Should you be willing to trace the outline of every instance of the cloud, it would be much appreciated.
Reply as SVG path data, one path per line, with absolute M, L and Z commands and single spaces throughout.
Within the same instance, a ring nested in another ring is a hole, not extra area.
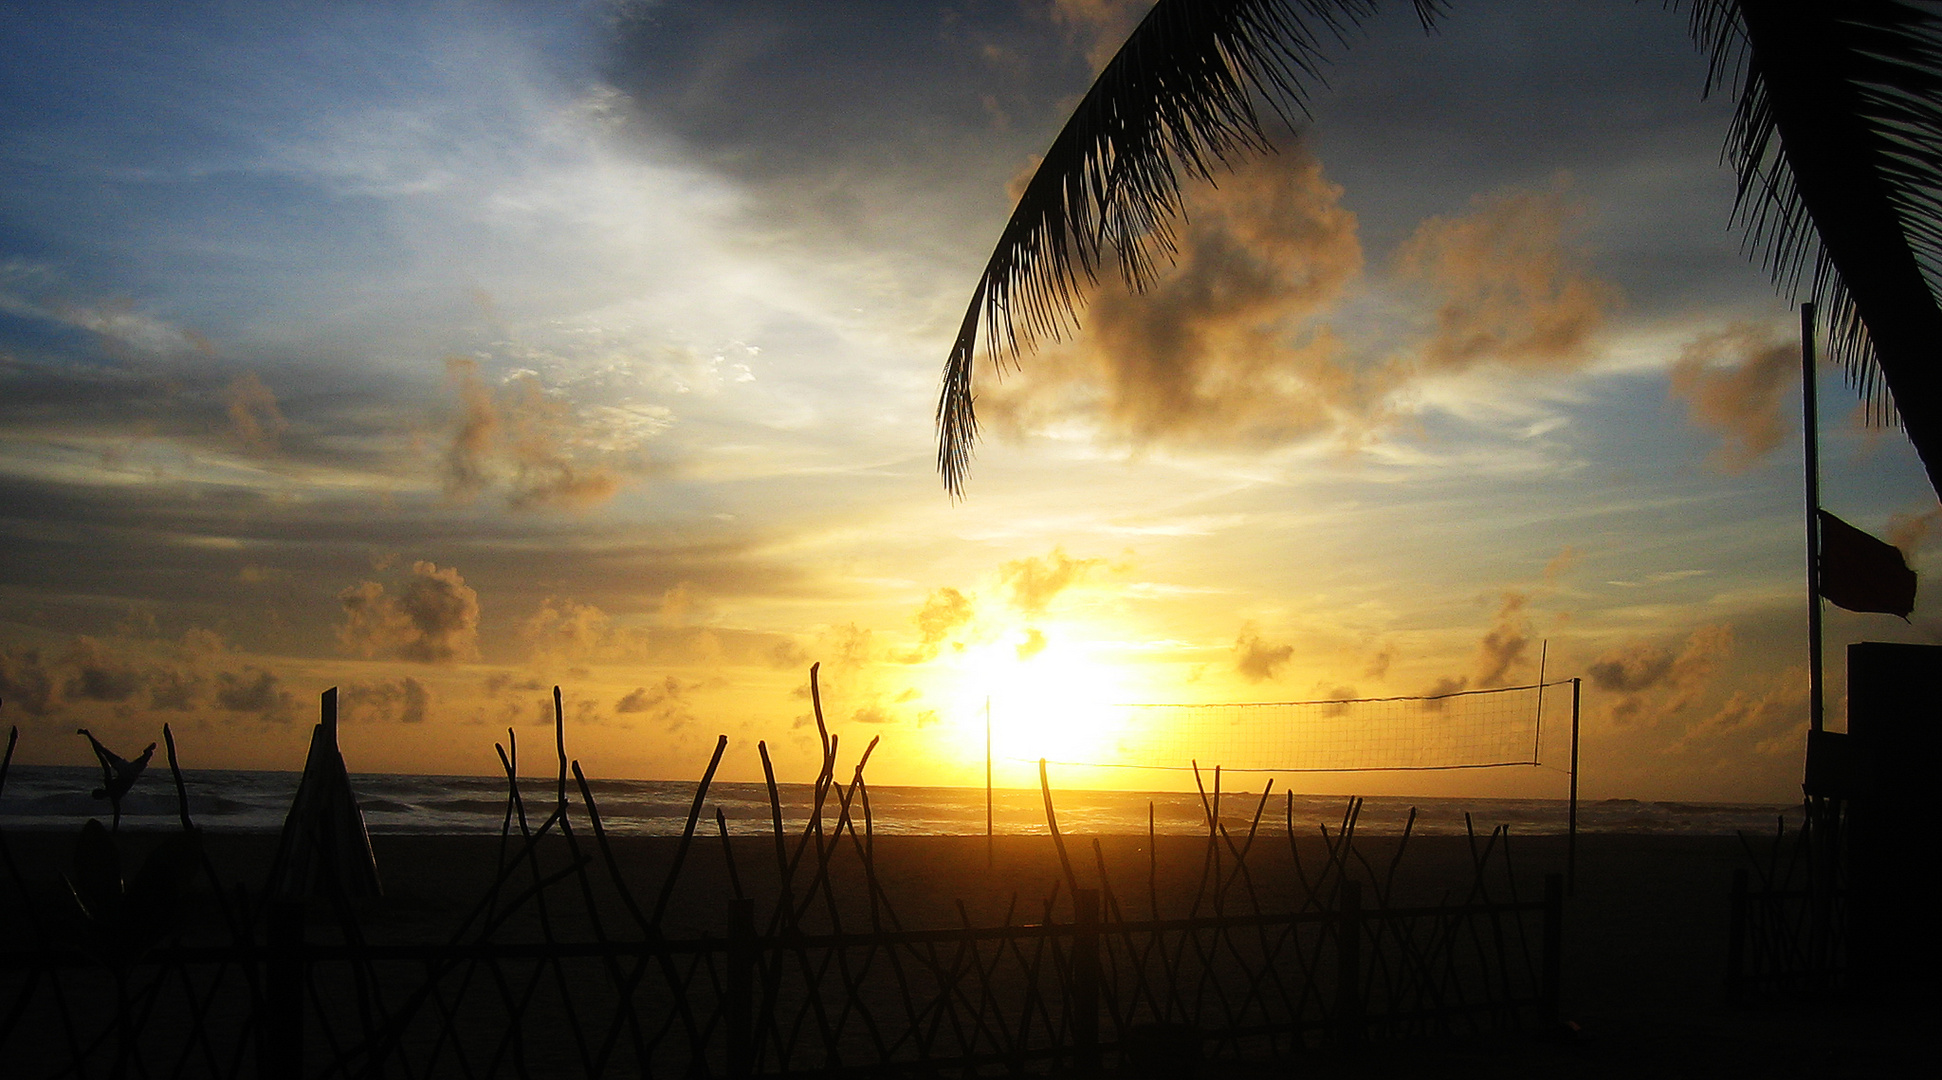
M 638 687 L 620 699 L 614 707 L 617 714 L 640 714 L 656 722 L 666 730 L 676 730 L 692 722 L 694 718 L 688 694 L 702 684 L 698 682 L 685 683 L 669 674 L 655 687 Z
M 246 373 L 228 383 L 223 395 L 231 432 L 251 455 L 262 457 L 276 453 L 278 439 L 290 426 L 279 409 L 276 397 L 255 373 Z
M 198 673 L 174 668 L 157 668 L 148 673 L 147 679 L 150 707 L 159 710 L 185 712 L 192 710 L 203 693 L 205 681 Z
M 1711 714 L 1692 726 L 1667 752 L 1672 753 L 1706 742 L 1730 742 L 1744 750 L 1763 754 L 1800 753 L 1801 717 L 1805 713 L 1810 689 L 1805 667 L 1788 667 L 1757 690 L 1737 690 Z
M 1561 549 L 1543 568 L 1543 580 L 1548 585 L 1554 585 L 1567 573 L 1582 561 L 1583 553 L 1576 547 L 1568 545 Z
M 1034 354 L 1018 375 L 982 389 L 979 405 L 1000 430 L 1054 432 L 1078 423 L 1094 429 L 1103 440 L 1141 448 L 1158 444 L 1260 449 L 1343 427 L 1361 428 L 1379 411 L 1387 376 L 1345 364 L 1343 344 L 1316 319 L 1333 309 L 1364 264 L 1355 215 L 1340 205 L 1341 188 L 1325 180 L 1320 165 L 1297 151 L 1222 176 L 1219 187 L 1195 186 L 1189 190 L 1177 260 L 1139 294 L 1117 285 L 1101 289 L 1084 314 L 1084 329 L 1071 344 Z
M 131 654 L 128 648 L 85 635 L 75 637 L 56 661 L 44 662 L 37 651 L 8 650 L 0 653 L 0 697 L 35 715 L 49 715 L 68 705 L 99 703 L 121 705 L 146 692 L 148 708 L 185 714 L 207 706 L 226 712 L 256 714 L 260 719 L 283 722 L 292 716 L 295 700 L 274 671 L 255 665 L 227 666 L 230 651 L 219 633 L 192 627 L 158 659 L 151 653 Z
M 488 698 L 495 698 L 510 690 L 535 693 L 544 691 L 546 687 L 538 678 L 529 678 L 517 681 L 513 675 L 503 672 L 496 672 L 486 677 L 483 684 Z
M 613 634 L 611 618 L 597 606 L 547 597 L 519 629 L 519 637 L 528 644 L 535 660 L 588 660 L 600 655 L 612 642 Z
M 0 297 L 11 314 L 52 321 L 88 332 L 96 337 L 103 355 L 123 362 L 182 361 L 208 360 L 215 355 L 213 344 L 201 333 L 138 310 L 136 302 L 126 297 L 86 301 L 63 297 L 30 300 L 14 295 Z
M 1486 361 L 1523 368 L 1576 368 L 1591 357 L 1591 341 L 1619 300 L 1616 287 L 1589 274 L 1586 253 L 1571 244 L 1585 207 L 1567 198 L 1562 180 L 1547 191 L 1508 191 L 1472 199 L 1471 213 L 1457 218 L 1427 218 L 1396 253 L 1398 276 L 1428 285 L 1438 297 L 1434 332 L 1421 348 L 1422 363 L 1432 371 L 1463 371 Z
M 450 357 L 445 361 L 448 375 L 459 397 L 460 411 L 443 463 L 443 478 L 448 495 L 471 497 L 486 486 L 486 460 L 493 446 L 499 426 L 498 412 L 491 389 L 479 378 L 477 361 L 461 357 Z
M 1925 511 L 1914 513 L 1896 513 L 1891 516 L 1885 538 L 1897 548 L 1912 562 L 1915 555 L 1926 542 L 1936 524 L 1942 520 L 1942 505 Z
M 1042 652 L 1047 647 L 1048 642 L 1042 631 L 1036 628 L 1027 628 L 1024 640 L 1015 645 L 1015 654 L 1020 661 L 1028 660 Z
M 466 357 L 448 357 L 446 371 L 460 403 L 439 472 L 448 496 L 467 500 L 496 485 L 502 485 L 511 509 L 582 509 L 606 503 L 619 491 L 628 476 L 646 470 L 639 456 L 642 445 L 672 423 L 671 413 L 659 406 L 576 408 L 559 390 L 549 390 L 533 371 L 514 371 L 496 389 L 483 379 L 478 362 Z
M 45 716 L 59 709 L 55 677 L 38 649 L 11 647 L 0 650 L 0 703 L 20 709 L 33 716 Z
M 1398 654 L 1398 650 L 1394 644 L 1387 644 L 1373 654 L 1364 670 L 1365 677 L 1372 679 L 1381 680 L 1385 678 Z
M 693 615 L 695 604 L 695 598 L 692 589 L 688 583 L 682 582 L 664 591 L 659 611 L 659 622 L 665 627 L 679 627 L 687 624 Z
M 217 658 L 228 652 L 228 644 L 220 633 L 205 628 L 191 627 L 184 632 L 177 648 L 181 655 L 191 663 L 199 663 Z
M 1350 703 L 1360 697 L 1356 686 L 1345 684 L 1317 684 L 1316 698 L 1330 703 L 1323 707 L 1323 716 L 1342 716 L 1347 714 L 1351 707 Z
M 217 707 L 226 711 L 255 714 L 263 720 L 283 722 L 289 720 L 294 711 L 294 697 L 282 688 L 280 678 L 268 670 L 247 664 L 240 672 L 221 672 L 216 675 L 214 701 Z
M 1798 342 L 1778 340 L 1766 329 L 1736 323 L 1727 329 L 1699 337 L 1685 345 L 1671 369 L 1671 394 L 1687 402 L 1689 420 L 1695 425 L 1717 431 L 1723 440 L 1711 456 L 1715 464 L 1729 472 L 1741 471 L 1761 461 L 1783 442 L 1792 428 L 1785 405 L 1801 363 Z
M 197 708 L 210 681 L 210 669 L 228 654 L 228 645 L 219 633 L 204 628 L 192 627 L 185 631 L 172 651 L 177 662 L 149 668 L 144 675 L 151 708 L 168 711 L 187 712 Z
M 1732 652 L 1735 638 L 1729 625 L 1701 626 L 1690 635 L 1677 653 L 1660 644 L 1647 641 L 1631 642 L 1604 655 L 1590 665 L 1587 672 L 1594 686 L 1623 695 L 1613 707 L 1613 719 L 1620 724 L 1630 723 L 1646 712 L 1648 695 L 1658 694 L 1662 699 L 1656 712 L 1665 717 L 1687 708 L 1714 673 L 1720 660 Z
M 399 679 L 370 682 L 356 682 L 348 684 L 340 691 L 339 704 L 345 714 L 359 720 L 380 722 L 423 723 L 427 718 L 431 694 L 415 677 L 405 676 Z
M 936 656 L 942 644 L 953 632 L 967 624 L 975 615 L 975 606 L 970 597 L 954 587 L 942 587 L 933 591 L 914 616 L 920 635 L 920 645 L 898 657 L 902 662 L 911 664 L 927 662 Z
M 514 468 L 509 501 L 512 508 L 583 508 L 606 503 L 621 488 L 621 477 L 607 464 L 586 464 L 571 448 L 584 439 L 571 405 L 544 392 L 536 376 L 522 373 L 507 386 L 511 399 L 504 412 L 507 449 Z
M 1530 643 L 1528 619 L 1523 615 L 1529 600 L 1528 594 L 1507 590 L 1503 595 L 1493 626 L 1484 636 L 1479 645 L 1477 686 L 1494 687 L 1508 684 L 1512 668 L 1521 661 Z
M 63 696 L 69 700 L 84 700 L 116 703 L 128 700 L 140 690 L 144 681 L 140 671 L 112 653 L 93 637 L 82 636 L 75 638 L 63 661 L 70 671 L 62 687 Z
M 467 585 L 455 567 L 442 569 L 427 560 L 413 563 L 410 579 L 396 595 L 387 592 L 384 584 L 368 580 L 339 592 L 338 599 L 346 620 L 337 627 L 337 639 L 344 650 L 368 657 L 384 656 L 426 663 L 450 663 L 476 659 L 480 607 L 476 591 Z
M 941 642 L 953 631 L 967 623 L 974 615 L 974 605 L 970 598 L 956 588 L 944 587 L 933 591 L 915 617 L 925 644 L 934 645 Z
M 999 431 L 1087 437 L 1122 446 L 1259 450 L 1328 436 L 1351 448 L 1370 442 L 1403 415 L 1412 383 L 1428 375 L 1459 373 L 1485 364 L 1570 370 L 1591 359 L 1595 337 L 1619 302 L 1618 289 L 1589 272 L 1587 254 L 1574 243 L 1583 209 L 1560 185 L 1541 191 L 1507 191 L 1475 199 L 1467 215 L 1425 219 L 1392 262 L 1399 304 L 1427 304 L 1420 341 L 1392 343 L 1393 334 L 1358 324 L 1354 337 L 1342 335 L 1330 320 L 1353 295 L 1365 269 L 1356 215 L 1341 205 L 1342 189 L 1325 178 L 1320 165 L 1298 148 L 1290 155 L 1256 162 L 1188 192 L 1175 262 L 1158 270 L 1145 293 L 1109 285 L 1093 299 L 1073 342 L 1034 354 L 1016 376 L 981 389 L 980 406 Z
M 1448 702 L 1439 699 L 1462 691 L 1469 687 L 1470 681 L 1468 677 L 1444 676 L 1424 692 L 1423 696 L 1429 699 L 1423 703 L 1426 710 L 1432 712 L 1440 712 Z
M 1153 4 L 1152 0 L 1052 0 L 1050 15 L 1054 22 L 1064 27 L 1083 48 L 1092 71 L 1100 72 L 1116 53 Z
M 1232 649 L 1237 655 L 1236 670 L 1251 682 L 1262 682 L 1274 678 L 1278 669 L 1291 659 L 1294 649 L 1291 644 L 1270 644 L 1261 637 L 1253 623 L 1245 624 Z
M 1005 562 L 999 569 L 1000 579 L 1008 587 L 1010 603 L 1017 611 L 1028 616 L 1042 615 L 1050 602 L 1063 591 L 1081 581 L 1095 567 L 1104 564 L 1105 560 L 1096 558 L 1075 559 L 1068 557 L 1059 547 L 1042 559 L 1036 556 Z
M 1043 154 L 1031 154 L 1023 166 L 1005 182 L 1005 195 L 1007 203 L 1016 204 L 1022 196 L 1043 163 Z

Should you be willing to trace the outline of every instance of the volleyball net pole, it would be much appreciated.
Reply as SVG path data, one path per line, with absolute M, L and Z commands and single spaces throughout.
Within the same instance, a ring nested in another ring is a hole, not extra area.
M 1574 676 L 1571 680 L 1573 693 L 1572 704 L 1569 775 L 1567 849 L 1566 883 L 1568 892 L 1575 896 L 1575 878 L 1578 802 L 1579 754 L 1581 689 L 1581 679 Z
M 987 862 L 988 868 L 995 864 L 994 847 L 994 813 L 991 700 L 988 694 L 985 701 L 985 784 L 987 828 Z

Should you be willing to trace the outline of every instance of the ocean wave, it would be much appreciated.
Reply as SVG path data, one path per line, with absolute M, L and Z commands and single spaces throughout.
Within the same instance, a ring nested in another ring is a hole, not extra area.
M 351 778 L 372 833 L 495 834 L 504 822 L 507 788 L 504 778 L 357 774 Z M 1566 803 L 1551 799 L 1411 798 L 1390 796 L 1366 798 L 1356 828 L 1366 836 L 1399 836 L 1417 809 L 1412 831 L 1419 835 L 1458 835 L 1507 823 L 1520 835 L 1564 832 Z M 1798 815 L 1799 807 L 1614 799 L 1587 800 L 1579 806 L 1579 828 L 1588 833 L 1727 835 L 1742 831 L 1771 832 L 1776 815 Z M 1059 791 L 1057 809 L 1063 830 L 1084 835 L 1144 834 L 1149 827 L 1170 835 L 1205 833 L 1207 804 L 1194 792 Z M 185 774 L 191 817 L 201 826 L 224 832 L 274 832 L 281 828 L 299 779 L 295 773 L 209 770 Z M 88 794 L 99 781 L 98 769 L 16 766 L 0 799 L 0 826 L 22 829 L 64 829 L 111 813 L 107 803 Z M 985 794 L 982 789 L 887 786 L 868 789 L 871 826 L 885 835 L 978 835 L 985 831 Z M 693 781 L 600 780 L 590 784 L 605 827 L 615 835 L 677 835 L 685 827 L 696 787 Z M 1347 799 L 1298 793 L 1289 801 L 1226 790 L 1219 798 L 1220 820 L 1236 837 L 1246 832 L 1262 809 L 1262 828 L 1279 833 L 1290 811 L 1298 833 L 1311 836 L 1341 828 Z M 711 833 L 718 810 L 734 835 L 768 834 L 775 809 L 766 783 L 722 782 L 711 786 L 698 825 Z M 176 793 L 166 771 L 149 771 L 124 803 L 124 828 L 171 828 L 177 819 Z M 1045 826 L 1042 798 L 1037 790 L 1005 789 L 994 793 L 995 829 L 1004 834 L 1042 834 Z M 778 784 L 775 794 L 786 831 L 802 830 L 815 803 L 813 784 Z M 550 811 L 555 789 L 551 778 L 520 778 L 529 820 Z M 824 800 L 825 823 L 833 823 L 841 802 L 834 792 Z M 584 812 L 576 786 L 568 787 L 577 821 Z M 851 805 L 852 819 L 862 822 L 861 800 Z

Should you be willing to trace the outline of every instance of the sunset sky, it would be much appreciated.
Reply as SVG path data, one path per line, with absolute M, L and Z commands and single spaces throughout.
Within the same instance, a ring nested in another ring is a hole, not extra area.
M 961 502 L 936 477 L 932 416 L 943 358 L 1018 186 L 1145 3 L 1041 0 L 813 4 L 671 0 L 617 4 L 5 5 L 0 112 L 0 724 L 19 724 L 22 762 L 89 764 L 79 725 L 132 752 L 171 724 L 191 766 L 299 769 L 321 690 L 341 686 L 351 770 L 490 773 L 509 724 L 542 769 L 553 683 L 564 687 L 573 750 L 594 776 L 693 777 L 726 732 L 725 779 L 759 779 L 754 739 L 768 739 L 785 780 L 814 773 L 806 669 L 820 660 L 827 715 L 849 749 L 877 736 L 876 783 L 981 783 L 984 696 L 1006 717 L 998 782 L 1022 783 L 1069 711 L 1106 701 L 1230 702 L 1397 695 L 1535 681 L 1542 641 L 1550 678 L 1583 677 L 1587 795 L 1785 801 L 1797 796 L 1806 704 L 1797 312 L 1744 250 L 1721 152 L 1730 103 L 1702 98 L 1705 60 L 1658 3 L 1465 3 L 1431 36 L 1402 3 L 1352 38 L 1281 153 L 1191 192 L 1178 264 L 1144 297 L 1103 285 L 1073 338 L 1029 354 L 1002 381 L 980 360 L 982 444 Z M 1822 375 L 1825 505 L 1933 567 L 1936 500 L 1899 431 L 1866 426 L 1839 370 Z M 1295 779 L 1296 788 L 1384 793 L 1561 794 L 1557 772 Z M 1942 639 L 1927 586 L 1913 620 L 1829 612 L 1830 714 L 1840 719 L 1845 641 Z M 1066 771 L 1066 784 L 1175 788 L 1179 774 Z

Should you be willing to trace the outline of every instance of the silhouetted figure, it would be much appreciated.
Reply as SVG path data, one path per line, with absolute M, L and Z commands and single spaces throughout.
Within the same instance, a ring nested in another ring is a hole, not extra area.
M 121 799 L 132 787 L 146 767 L 157 745 L 151 742 L 136 760 L 131 762 L 120 757 L 108 749 L 85 728 L 78 728 L 77 733 L 87 737 L 103 770 L 104 786 L 92 792 L 93 798 L 110 800 L 113 818 L 113 828 L 118 831 Z

